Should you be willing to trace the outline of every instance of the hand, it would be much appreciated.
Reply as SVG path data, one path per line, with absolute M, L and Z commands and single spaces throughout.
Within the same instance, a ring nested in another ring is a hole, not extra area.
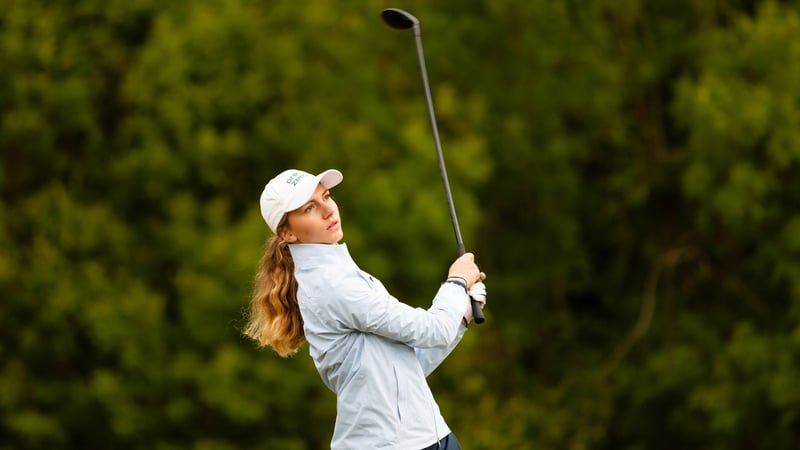
M 486 306 L 487 292 L 486 285 L 482 282 L 476 282 L 469 290 L 469 295 L 470 299 L 475 301 L 479 303 L 482 310 Z M 467 326 L 473 319 L 472 304 L 470 302 L 464 316 L 464 319 Z M 482 276 L 485 278 L 485 275 Z
M 448 274 L 448 278 L 454 278 L 462 280 L 466 285 L 467 289 L 471 288 L 476 282 L 482 281 L 485 276 L 474 262 L 474 255 L 471 253 L 465 253 L 455 260 L 450 267 Z

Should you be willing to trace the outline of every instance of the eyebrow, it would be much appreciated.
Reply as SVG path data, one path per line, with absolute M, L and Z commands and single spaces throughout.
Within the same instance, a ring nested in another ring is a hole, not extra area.
M 312 198 L 301 206 L 300 209 L 305 209 L 309 204 L 314 202 L 313 196 Z M 330 189 L 325 189 L 322 194 L 324 196 L 330 193 Z

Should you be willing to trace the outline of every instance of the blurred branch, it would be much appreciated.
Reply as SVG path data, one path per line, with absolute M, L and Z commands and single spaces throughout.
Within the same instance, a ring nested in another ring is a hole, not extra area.
M 627 336 L 616 346 L 602 372 L 607 375 L 615 371 L 637 342 L 641 340 L 648 332 L 654 315 L 657 302 L 657 292 L 659 280 L 664 270 L 673 271 L 683 259 L 697 254 L 692 247 L 679 247 L 668 251 L 659 259 L 651 271 L 643 295 L 639 317 Z

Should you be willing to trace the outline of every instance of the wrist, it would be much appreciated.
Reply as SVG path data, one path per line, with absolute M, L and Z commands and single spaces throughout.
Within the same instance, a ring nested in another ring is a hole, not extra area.
M 469 292 L 467 287 L 466 282 L 463 278 L 459 277 L 447 277 L 449 278 L 445 281 L 446 285 L 448 283 L 457 285 L 463 288 L 467 293 Z
M 455 275 L 448 275 L 447 281 L 452 281 L 450 280 L 456 281 L 460 281 L 465 287 L 467 289 L 469 288 L 469 284 L 466 278 L 461 276 Z

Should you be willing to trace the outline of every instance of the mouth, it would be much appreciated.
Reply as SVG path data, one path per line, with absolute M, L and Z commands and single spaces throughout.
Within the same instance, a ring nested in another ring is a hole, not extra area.
M 330 224 L 327 228 L 328 231 L 335 229 L 339 224 L 340 222 L 337 220 Z

